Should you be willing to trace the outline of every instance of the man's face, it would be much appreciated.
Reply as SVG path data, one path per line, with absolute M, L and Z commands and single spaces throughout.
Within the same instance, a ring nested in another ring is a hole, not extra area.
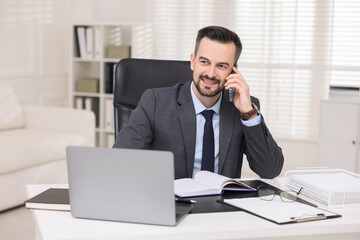
M 203 38 L 200 42 L 198 50 L 196 56 L 193 54 L 191 54 L 191 68 L 193 71 L 193 76 L 194 84 L 198 93 L 202 96 L 209 97 L 218 97 L 220 93 L 224 88 L 225 80 L 228 75 L 232 72 L 232 68 L 234 65 L 234 61 L 236 48 L 234 43 L 222 43 L 215 41 L 213 41 L 208 38 Z

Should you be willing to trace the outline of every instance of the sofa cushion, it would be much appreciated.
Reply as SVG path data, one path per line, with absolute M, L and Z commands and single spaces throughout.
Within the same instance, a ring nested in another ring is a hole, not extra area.
M 84 136 L 77 134 L 44 130 L 24 129 L 13 129 L 15 130 L 4 131 L 0 131 L 0 174 L 22 169 L 48 162 L 65 159 L 66 155 L 66 146 L 71 145 L 85 145 L 86 139 Z
M 9 83 L 1 79 L 0 84 L 0 131 L 7 130 L 7 129 L 20 128 L 25 127 L 25 117 L 20 104 Z

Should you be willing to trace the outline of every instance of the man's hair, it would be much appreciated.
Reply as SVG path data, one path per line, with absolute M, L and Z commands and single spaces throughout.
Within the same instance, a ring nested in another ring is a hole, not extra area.
M 194 53 L 196 56 L 201 41 L 204 37 L 211 39 L 209 40 L 217 41 L 221 43 L 227 43 L 232 42 L 234 43 L 236 48 L 235 59 L 235 64 L 236 64 L 239 58 L 242 51 L 242 45 L 240 40 L 237 34 L 234 32 L 226 28 L 219 26 L 208 26 L 199 30 L 197 35 L 195 49 Z

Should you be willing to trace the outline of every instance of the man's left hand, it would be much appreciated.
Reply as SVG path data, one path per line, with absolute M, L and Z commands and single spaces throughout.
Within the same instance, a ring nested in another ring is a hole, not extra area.
M 244 78 L 240 72 L 237 68 L 233 67 L 233 73 L 231 74 L 226 78 L 225 89 L 235 88 L 236 90 L 233 97 L 233 102 L 235 106 L 241 113 L 245 113 L 251 111 L 253 108 L 251 104 L 250 91 L 249 87 Z

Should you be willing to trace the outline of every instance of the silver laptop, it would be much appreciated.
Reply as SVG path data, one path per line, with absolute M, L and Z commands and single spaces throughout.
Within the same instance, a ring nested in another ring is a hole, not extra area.
M 110 149 L 102 148 L 69 146 L 67 149 L 67 160 L 71 213 L 73 217 L 140 223 L 174 226 L 183 217 L 190 212 L 193 206 L 190 204 L 176 203 L 174 196 L 174 161 L 172 152 L 147 150 L 119 149 Z

